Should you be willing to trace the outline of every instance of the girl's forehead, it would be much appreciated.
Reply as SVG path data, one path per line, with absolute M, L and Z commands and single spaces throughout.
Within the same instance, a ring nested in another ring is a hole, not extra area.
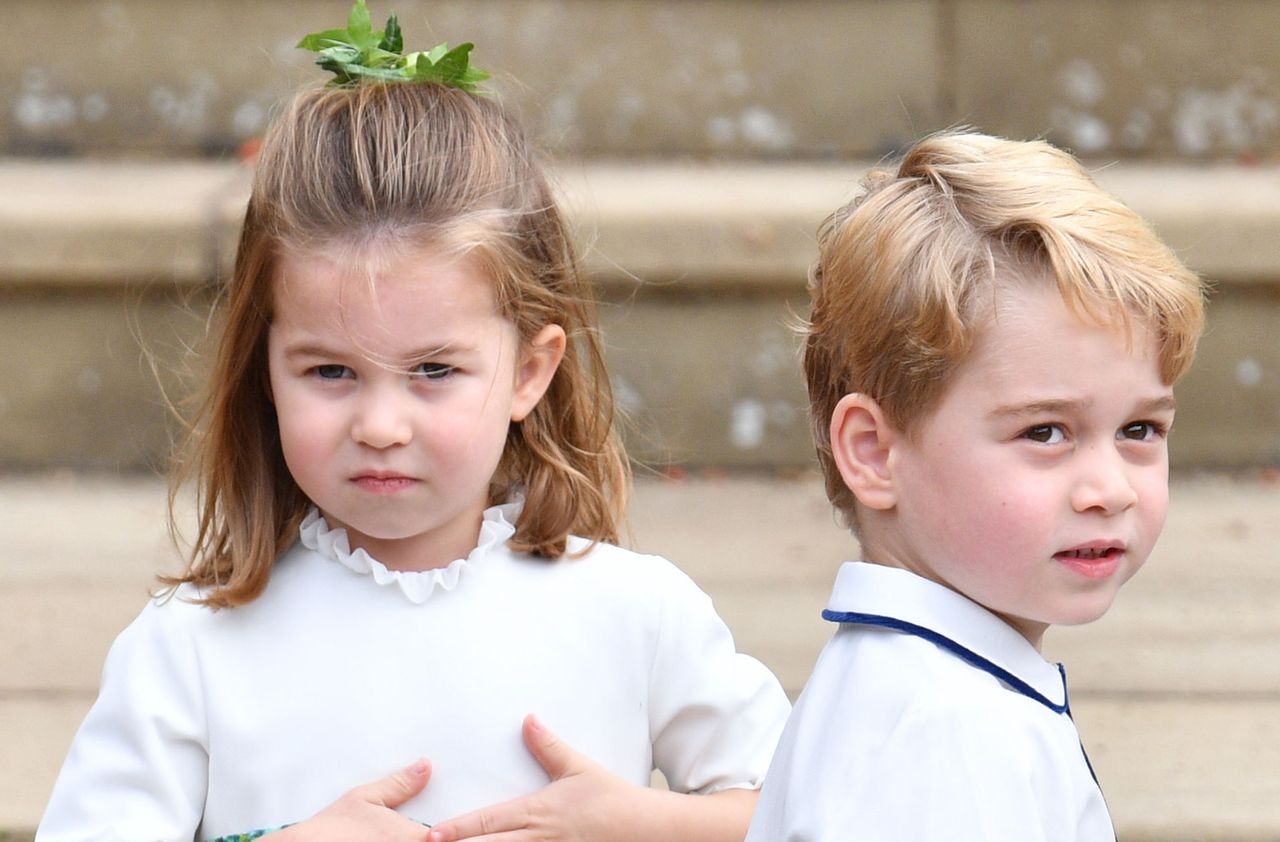
M 428 247 L 396 247 L 354 246 L 335 244 L 312 249 L 294 248 L 281 249 L 272 278 L 272 295 L 277 306 L 286 303 L 354 307 L 361 306 L 438 309 L 453 309 L 466 304 L 494 311 L 494 285 L 474 258 Z
M 368 261 L 330 250 L 308 251 L 294 249 L 280 255 L 272 281 L 272 324 L 276 332 L 302 333 L 353 342 L 379 355 L 400 355 L 405 347 L 421 348 L 424 343 L 443 346 L 457 343 L 463 336 L 502 333 L 506 323 L 495 306 L 493 285 L 474 261 L 423 251 Z

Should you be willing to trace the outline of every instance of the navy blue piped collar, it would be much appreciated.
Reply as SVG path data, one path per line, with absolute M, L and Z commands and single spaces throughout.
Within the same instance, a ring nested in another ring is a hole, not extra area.
M 995 677 L 1015 691 L 1043 705 L 1056 713 L 1071 715 L 1066 691 L 1065 670 L 1061 664 L 1057 664 L 1063 687 L 1063 704 L 1057 704 L 1017 676 L 988 659 L 950 639 L 927 628 L 891 617 L 851 612 L 835 612 L 828 609 L 822 612 L 823 619 L 834 622 L 878 626 L 925 639 L 951 652 L 975 667 Z
M 1064 666 L 1047 662 L 1023 636 L 990 611 L 946 587 L 903 570 L 862 562 L 848 562 L 841 566 L 829 605 L 822 615 L 828 621 L 882 627 L 928 640 L 1001 681 L 1005 686 L 1059 714 L 1071 717 Z M 1095 785 L 1098 779 L 1082 743 L 1080 751 Z
M 1047 662 L 1029 641 L 995 614 L 950 589 L 907 571 L 864 562 L 847 562 L 840 569 L 833 592 L 823 617 L 829 621 L 879 626 L 926 639 L 1003 682 L 1006 686 L 1058 713 L 1070 714 L 1063 667 Z

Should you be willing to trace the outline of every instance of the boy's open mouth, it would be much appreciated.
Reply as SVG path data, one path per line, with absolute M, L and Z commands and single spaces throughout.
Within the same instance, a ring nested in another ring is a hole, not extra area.
M 1119 571 L 1125 557 L 1126 549 L 1124 545 L 1099 542 L 1097 544 L 1081 546 L 1053 554 L 1054 560 L 1078 574 L 1088 579 L 1105 580 Z
M 1123 549 L 1115 546 L 1105 547 L 1068 550 L 1054 554 L 1056 558 L 1063 559 L 1069 558 L 1074 559 L 1094 560 L 1108 558 L 1121 554 Z

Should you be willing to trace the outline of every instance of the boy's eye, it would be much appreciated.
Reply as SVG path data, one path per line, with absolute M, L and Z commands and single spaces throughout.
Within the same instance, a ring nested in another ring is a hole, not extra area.
M 337 364 L 324 364 L 313 367 L 314 373 L 321 379 L 340 379 L 350 376 L 351 372 L 349 368 L 343 365 Z
M 1065 441 L 1065 432 L 1059 425 L 1049 424 L 1032 426 L 1023 432 L 1022 437 L 1038 443 L 1047 444 L 1057 444 Z
M 430 380 L 440 380 L 446 378 L 455 371 L 455 367 L 439 363 L 423 363 L 414 367 L 411 372 L 413 376 Z
M 1136 441 L 1151 441 L 1163 435 L 1165 431 L 1164 426 L 1148 421 L 1141 421 L 1125 425 L 1119 432 L 1119 438 Z

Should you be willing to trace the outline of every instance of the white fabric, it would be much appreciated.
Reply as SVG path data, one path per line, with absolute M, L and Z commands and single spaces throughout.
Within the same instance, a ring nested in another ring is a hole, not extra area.
M 400 809 L 405 816 L 430 823 L 539 789 L 548 779 L 523 746 L 519 728 L 526 713 L 536 713 L 549 728 L 620 776 L 645 786 L 655 765 L 677 791 L 704 793 L 759 785 L 789 709 L 777 680 L 757 661 L 735 652 L 730 633 L 701 591 L 668 561 L 600 544 L 584 558 L 552 562 L 511 553 L 506 545 L 517 509 L 512 505 L 487 510 L 479 548 L 447 570 L 400 574 L 347 549 L 345 535 L 309 518 L 303 540 L 279 559 L 265 593 L 247 606 L 217 612 L 191 604 L 187 587 L 166 603 L 150 603 L 114 643 L 104 668 L 100 695 L 73 742 L 38 833 L 38 840 L 205 840 L 308 818 L 349 789 L 426 755 L 434 772 L 426 791 Z M 586 544 L 571 538 L 570 552 Z
M 939 645 L 915 635 L 876 626 L 842 623 L 823 651 L 786 727 L 763 789 L 746 842 L 930 842 L 937 839 L 976 842 L 1091 842 L 1115 839 L 1107 808 L 1090 772 L 1073 722 Z M 1007 670 L 1057 706 L 1066 705 L 1065 687 L 1058 669 L 1044 660 L 1029 642 L 995 615 L 953 591 L 909 572 L 853 561 L 840 569 L 827 611 L 886 616 L 930 630 Z

